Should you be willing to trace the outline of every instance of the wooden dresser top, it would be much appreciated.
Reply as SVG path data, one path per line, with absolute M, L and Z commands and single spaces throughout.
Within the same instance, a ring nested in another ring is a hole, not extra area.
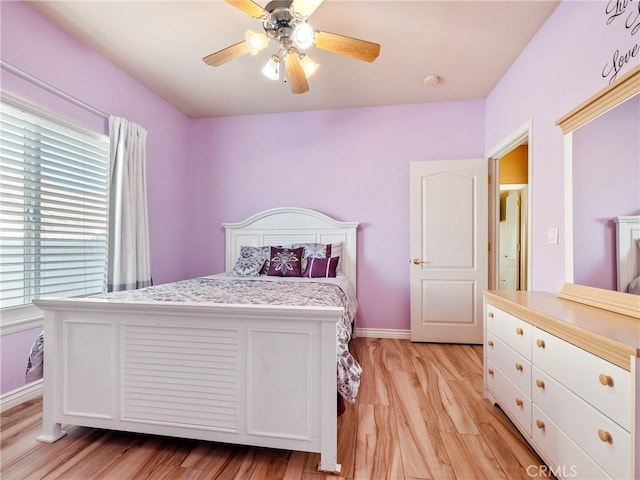
M 554 294 L 547 292 L 517 291 L 492 291 L 484 291 L 487 302 L 544 330 L 609 361 L 627 370 L 631 370 L 631 357 L 640 357 L 640 320 L 632 317 L 559 298 Z

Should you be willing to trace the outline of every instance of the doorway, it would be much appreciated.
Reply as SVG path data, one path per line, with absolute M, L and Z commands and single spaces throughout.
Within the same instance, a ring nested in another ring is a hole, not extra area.
M 490 241 L 489 254 L 489 288 L 496 290 L 529 290 L 531 283 L 531 255 L 530 251 L 531 237 L 530 213 L 531 183 L 531 120 L 491 150 L 488 155 L 491 175 L 490 188 L 489 232 Z

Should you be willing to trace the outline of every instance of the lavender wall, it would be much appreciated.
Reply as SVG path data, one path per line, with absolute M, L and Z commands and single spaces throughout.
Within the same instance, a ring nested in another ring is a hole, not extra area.
M 263 209 L 279 206 L 299 206 L 315 209 L 340 220 L 360 222 L 358 254 L 358 291 L 360 310 L 356 326 L 368 328 L 409 329 L 409 162 L 414 161 L 482 157 L 484 152 L 483 129 L 484 101 L 463 102 L 429 104 L 193 120 L 190 130 L 190 175 L 192 215 L 190 273 L 196 275 L 224 271 L 224 234 L 220 223 L 240 220 Z
M 611 66 L 617 50 L 617 66 L 624 54 L 640 46 L 640 32 L 633 30 L 639 21 L 637 2 L 628 2 L 626 11 L 617 10 L 618 16 L 614 16 L 616 6 L 622 7 L 624 2 L 603 1 L 564 1 L 557 8 L 488 97 L 486 103 L 486 146 L 490 149 L 528 120 L 533 118 L 532 199 L 532 289 L 558 292 L 564 281 L 564 220 L 563 135 L 555 121 L 607 85 L 612 77 Z M 546 244 L 547 231 L 550 227 L 559 227 L 559 245 Z M 619 76 L 640 62 L 640 52 L 636 50 L 630 62 L 622 65 Z M 627 22 L 631 28 L 625 28 Z
M 185 278 L 188 274 L 185 235 L 188 225 L 185 213 L 188 209 L 187 147 L 189 119 L 104 58 L 47 20 L 29 5 L 22 2 L 0 2 L 1 14 L 0 40 L 2 59 L 26 71 L 36 77 L 109 114 L 125 117 L 142 125 L 148 130 L 147 156 L 148 168 L 148 193 L 152 272 L 155 282 L 162 283 Z M 2 69 L 2 90 L 37 104 L 67 119 L 106 134 L 108 126 L 104 119 L 88 112 Z M 33 338 L 21 333 L 2 336 L 0 341 L 1 359 L 3 365 L 0 394 L 23 385 L 25 362 Z
M 573 135 L 573 167 L 574 283 L 616 290 L 616 225 L 613 218 L 622 215 L 640 215 L 640 96 L 636 96 L 575 131 Z

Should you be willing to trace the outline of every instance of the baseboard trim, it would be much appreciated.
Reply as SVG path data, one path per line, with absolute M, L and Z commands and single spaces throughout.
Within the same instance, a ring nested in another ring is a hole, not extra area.
M 22 403 L 42 395 L 43 391 L 43 380 L 41 379 L 35 381 L 11 391 L 0 395 L 0 412 L 4 414 L 8 410 Z
M 355 332 L 355 337 L 387 338 L 394 339 L 410 339 L 410 330 L 392 329 L 363 328 L 362 328 L 356 327 Z

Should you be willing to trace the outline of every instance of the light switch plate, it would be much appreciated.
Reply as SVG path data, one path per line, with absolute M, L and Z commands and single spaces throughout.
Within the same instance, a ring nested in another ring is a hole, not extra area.
M 548 228 L 547 237 L 547 243 L 550 244 L 558 244 L 558 228 Z

